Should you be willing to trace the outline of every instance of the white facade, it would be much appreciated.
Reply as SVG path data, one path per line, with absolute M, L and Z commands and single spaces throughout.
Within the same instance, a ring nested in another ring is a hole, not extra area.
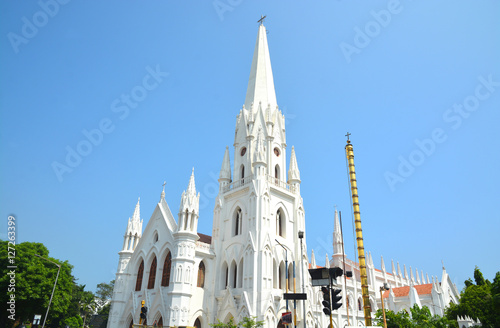
M 265 328 L 277 327 L 288 304 L 282 299 L 286 289 L 286 275 L 296 278 L 296 292 L 302 292 L 302 280 L 308 297 L 305 303 L 305 317 L 301 300 L 296 303 L 297 327 L 327 327 L 330 319 L 322 313 L 319 287 L 311 287 L 308 266 L 305 227 L 305 212 L 300 192 L 300 174 L 293 146 L 288 167 L 286 161 L 287 148 L 284 117 L 277 105 L 265 27 L 260 24 L 251 69 L 245 102 L 237 117 L 234 144 L 234 163 L 231 169 L 229 150 L 226 146 L 219 178 L 219 192 L 215 202 L 212 237 L 197 233 L 199 196 L 196 191 L 193 169 L 186 191 L 182 195 L 176 221 L 165 200 L 164 190 L 156 207 L 143 232 L 139 203 L 128 223 L 122 249 L 119 253 L 119 262 L 107 328 L 128 327 L 133 323 L 138 324 L 142 299 L 148 308 L 148 324 L 156 322 L 167 326 L 194 326 L 208 328 L 210 323 L 233 319 L 237 322 L 247 315 L 265 321 Z M 380 303 L 379 286 L 385 282 L 391 283 L 393 287 L 408 286 L 414 279 L 400 273 L 393 275 L 383 270 L 375 270 L 370 256 L 368 263 L 370 294 L 373 310 L 377 309 Z M 361 323 L 362 311 L 356 311 L 355 300 L 361 299 L 359 271 L 355 263 L 347 259 L 346 266 L 355 273 L 342 293 L 350 298 L 350 325 Z M 336 218 L 333 256 L 330 265 L 341 266 L 342 256 Z M 335 313 L 334 327 L 344 327 L 347 323 L 347 308 L 345 305 Z M 403 307 L 403 301 L 389 295 L 388 307 Z M 443 291 L 435 281 L 436 294 L 458 295 L 452 287 L 452 293 Z M 303 250 L 298 237 L 299 230 L 304 232 Z M 289 279 L 288 288 L 293 292 L 293 279 Z M 293 313 L 294 303 L 289 300 L 288 307 Z M 314 253 L 310 265 L 315 268 Z

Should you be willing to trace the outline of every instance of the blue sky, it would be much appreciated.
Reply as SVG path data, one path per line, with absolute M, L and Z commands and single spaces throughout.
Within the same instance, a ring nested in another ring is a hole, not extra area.
M 344 150 L 346 131 L 352 132 L 365 245 L 379 268 L 382 254 L 390 271 L 390 259 L 441 277 L 441 260 L 459 289 L 477 264 L 489 280 L 500 268 L 496 240 L 499 231 L 500 97 L 500 3 L 492 1 L 314 1 L 310 2 L 262 1 L 147 2 L 42 0 L 38 2 L 5 1 L 1 2 L 0 121 L 1 236 L 5 240 L 8 214 L 17 217 L 17 241 L 44 242 L 53 257 L 71 262 L 76 277 L 92 291 L 98 283 L 113 280 L 126 226 L 139 196 L 145 225 L 160 197 L 164 179 L 166 183 L 166 199 L 175 214 L 194 166 L 197 190 L 201 193 L 199 232 L 211 235 L 213 206 L 225 146 L 232 148 L 236 116 L 244 101 L 260 15 L 265 15 L 278 104 L 286 117 L 287 143 L 295 148 L 302 181 L 301 189 L 306 211 L 306 233 L 309 255 L 313 248 L 319 264 L 324 264 L 325 254 L 331 255 L 334 204 L 343 214 L 347 256 L 353 257 L 353 237 Z

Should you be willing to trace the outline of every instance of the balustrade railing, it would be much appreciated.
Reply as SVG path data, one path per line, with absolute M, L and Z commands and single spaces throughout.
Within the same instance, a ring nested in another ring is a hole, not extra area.
M 272 185 L 288 191 L 293 193 L 297 193 L 297 188 L 285 182 L 270 175 L 266 175 L 265 177 L 266 181 L 272 184 Z M 224 193 L 238 188 L 248 184 L 254 179 L 253 175 L 240 179 L 239 179 L 224 187 L 223 190 Z

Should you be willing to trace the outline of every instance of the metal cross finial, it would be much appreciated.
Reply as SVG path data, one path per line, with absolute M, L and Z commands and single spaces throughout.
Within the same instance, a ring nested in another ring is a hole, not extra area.
M 347 134 L 345 136 L 347 137 L 347 141 L 351 141 L 349 139 L 350 134 L 351 135 L 348 131 Z
M 164 181 L 163 185 L 162 183 L 163 188 L 163 192 L 164 192 L 166 183 L 166 181 Z
M 266 17 L 266 15 L 262 16 L 261 14 L 261 18 L 256 22 L 259 22 L 261 26 L 262 24 L 263 26 L 263 22 Z

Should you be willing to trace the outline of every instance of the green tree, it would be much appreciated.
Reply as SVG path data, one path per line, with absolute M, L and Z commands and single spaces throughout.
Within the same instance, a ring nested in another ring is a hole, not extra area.
M 111 301 L 114 287 L 115 280 L 113 280 L 108 283 L 100 283 L 97 285 L 96 294 L 95 292 L 97 302 L 99 306 L 99 307 L 103 307 L 104 305 L 110 301 Z
M 427 306 L 419 307 L 415 304 L 410 310 L 411 314 L 404 310 L 397 313 L 390 311 L 386 311 L 387 328 L 442 328 L 453 327 L 453 322 L 451 322 L 445 317 L 441 317 L 437 315 L 432 316 L 430 311 Z M 383 315 L 382 310 L 378 310 L 375 316 L 378 326 L 383 326 Z
M 114 287 L 115 280 L 113 280 L 109 283 L 100 283 L 97 285 L 96 296 L 96 301 L 98 305 L 97 311 L 98 315 L 102 316 L 103 321 L 107 323 L 109 317 L 109 313 L 111 305 L 111 301 Z
M 82 296 L 80 300 L 80 313 L 83 318 L 83 325 L 85 328 L 85 324 L 87 320 L 87 316 L 91 315 L 96 313 L 97 306 L 96 298 L 94 294 L 92 292 L 88 291 L 83 291 Z
M 47 308 L 57 274 L 58 267 L 50 262 L 35 256 L 37 254 L 52 261 L 61 265 L 61 268 L 46 324 L 59 325 L 70 304 L 73 284 L 72 267 L 67 261 L 62 261 L 49 257 L 49 251 L 43 244 L 39 243 L 24 242 L 14 246 L 6 241 L 0 241 L 0 247 L 3 249 L 0 253 L 0 287 L 2 291 L 6 291 L 10 288 L 14 288 L 15 301 L 16 307 L 15 316 L 16 322 L 23 322 L 33 319 L 32 314 L 42 314 L 44 317 Z M 10 328 L 15 324 L 15 321 L 9 319 L 2 315 L 0 321 L 0 326 Z M 10 283 L 11 277 L 6 274 L 11 270 L 6 267 L 12 265 L 18 266 L 15 270 L 15 284 Z M 15 249 L 14 263 L 9 263 L 8 246 Z M 4 292 L 0 294 L 0 303 L 5 304 L 10 299 L 8 293 Z
M 214 324 L 210 324 L 211 327 L 218 328 L 237 328 L 238 326 L 234 323 L 234 319 L 232 318 L 231 317 L 227 323 L 224 323 L 219 320 L 216 321 L 218 322 Z
M 260 328 L 264 325 L 264 321 L 256 321 L 257 317 L 253 317 L 249 318 L 248 317 L 244 317 L 242 320 L 238 325 L 244 328 Z
M 386 310 L 386 320 L 388 328 L 410 328 L 414 327 L 412 323 L 408 312 L 404 311 L 399 311 L 401 312 L 396 313 L 390 310 Z M 378 326 L 383 326 L 383 314 L 381 309 L 376 311 L 375 318 L 377 321 Z
M 464 290 L 462 290 L 459 304 L 450 304 L 446 311 L 446 315 L 449 320 L 456 320 L 457 316 L 469 316 L 475 320 L 479 319 L 481 322 L 483 327 L 487 328 L 500 327 L 500 304 L 499 300 L 500 280 L 500 272 L 497 272 L 492 284 L 489 280 L 484 278 L 480 270 L 476 267 L 474 271 L 474 278 L 475 284 L 467 283 L 467 281 L 471 282 L 471 279 L 467 279 Z
M 214 324 L 210 324 L 211 327 L 218 328 L 236 328 L 240 327 L 245 328 L 259 328 L 263 327 L 264 323 L 264 321 L 257 321 L 257 317 L 244 317 L 238 324 L 234 323 L 234 319 L 230 318 L 228 322 L 224 323 L 218 320 L 218 322 Z
M 480 286 L 485 285 L 485 280 L 482 273 L 481 272 L 477 266 L 476 265 L 474 272 L 474 279 L 476 283 L 477 286 Z

